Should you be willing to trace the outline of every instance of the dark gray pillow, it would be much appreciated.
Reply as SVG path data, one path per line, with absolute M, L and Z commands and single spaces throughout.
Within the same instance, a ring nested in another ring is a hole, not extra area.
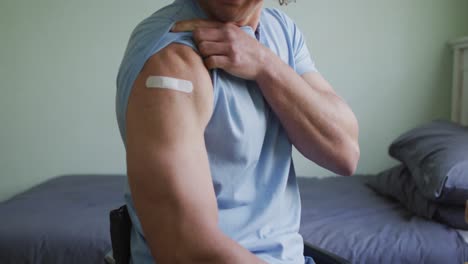
M 450 225 L 450 226 L 455 228 L 464 230 L 468 230 L 468 223 L 466 223 L 465 218 L 465 207 L 461 206 L 440 206 L 436 211 L 434 216 L 434 220 L 443 223 Z
M 456 204 L 463 205 L 468 199 L 468 128 L 446 121 L 435 121 L 412 130 L 402 135 L 391 144 L 389 151 L 391 156 L 401 161 L 408 167 L 415 182 L 422 195 L 428 199 L 448 204 Z
M 389 197 L 398 201 L 410 211 L 416 215 L 430 219 L 432 219 L 438 206 L 422 196 L 412 178 L 410 172 L 407 167 L 403 165 L 399 165 L 384 171 L 373 177 L 369 177 L 367 184 L 370 187 L 379 194 Z
M 370 176 L 366 184 L 379 194 L 389 197 L 399 202 L 415 215 L 434 220 L 454 228 L 468 230 L 468 225 L 465 221 L 465 210 L 463 206 L 449 206 L 441 204 L 438 204 L 425 198 L 418 189 L 407 167 L 403 165 L 399 165 L 383 172 L 371 178 Z

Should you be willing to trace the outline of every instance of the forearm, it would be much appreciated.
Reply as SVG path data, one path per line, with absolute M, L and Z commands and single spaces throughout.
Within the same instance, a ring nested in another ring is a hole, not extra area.
M 272 51 L 234 25 L 229 23 L 222 25 L 205 21 L 190 21 L 186 23 L 196 30 L 193 35 L 204 61 L 205 66 L 209 69 L 222 69 L 231 74 L 243 79 L 257 81 L 264 96 L 279 118 L 286 130 L 290 139 L 300 152 L 313 161 L 326 168 L 341 174 L 353 174 L 360 154 L 357 142 L 357 122 L 352 112 L 343 100 L 336 95 L 326 81 L 320 76 L 298 75 L 287 65 L 280 60 Z M 331 92 L 326 92 L 327 88 Z
M 342 99 L 335 94 L 310 85 L 290 67 L 275 55 L 268 51 L 264 69 L 256 80 L 265 98 L 279 118 L 292 142 L 303 155 L 324 167 L 340 174 L 351 174 L 353 164 L 347 164 L 357 162 L 350 161 L 350 157 L 359 157 L 359 149 L 357 145 L 357 122 L 351 110 Z

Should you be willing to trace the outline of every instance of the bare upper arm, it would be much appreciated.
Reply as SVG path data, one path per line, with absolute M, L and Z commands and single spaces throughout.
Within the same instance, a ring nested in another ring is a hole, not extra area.
M 155 55 L 147 62 L 135 83 L 131 93 L 128 105 L 126 127 L 127 162 L 129 182 L 136 210 L 144 232 L 154 257 L 162 263 L 170 262 L 175 250 L 179 248 L 184 232 L 196 236 L 195 232 L 209 232 L 211 226 L 217 227 L 217 209 L 204 140 L 204 131 L 213 111 L 213 89 L 210 77 L 201 59 L 191 48 L 177 44 L 172 44 Z M 151 75 L 165 76 L 192 81 L 194 89 L 192 94 L 164 89 L 151 89 L 145 87 L 146 79 Z
M 196 116 L 201 125 L 206 125 L 212 113 L 213 89 L 209 74 L 205 67 L 201 58 L 190 47 L 179 44 L 172 44 L 151 57 L 145 64 L 136 81 L 132 90 L 129 101 L 129 108 L 137 101 L 139 106 L 144 106 L 142 110 L 157 111 L 191 110 L 183 116 Z M 170 90 L 156 89 L 145 88 L 145 84 L 148 76 L 164 76 L 187 80 L 192 82 L 195 88 L 193 92 L 189 94 Z M 127 110 L 127 117 L 132 113 Z

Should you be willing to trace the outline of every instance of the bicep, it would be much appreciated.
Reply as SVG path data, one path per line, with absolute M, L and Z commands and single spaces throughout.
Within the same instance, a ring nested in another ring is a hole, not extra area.
M 204 130 L 212 111 L 212 89 L 211 82 L 202 62 L 195 58 L 184 58 L 180 56 L 170 55 L 173 51 L 169 49 L 151 59 L 137 78 L 129 100 L 127 114 L 127 162 L 129 182 L 137 213 L 151 248 L 158 248 L 158 252 L 152 252 L 156 258 L 168 257 L 163 255 L 177 247 L 178 240 L 189 226 L 202 230 L 217 223 L 217 210 L 216 201 L 212 185 L 204 139 Z M 145 87 L 146 79 L 152 75 L 158 75 L 190 80 L 195 85 L 191 94 L 165 89 L 150 89 Z

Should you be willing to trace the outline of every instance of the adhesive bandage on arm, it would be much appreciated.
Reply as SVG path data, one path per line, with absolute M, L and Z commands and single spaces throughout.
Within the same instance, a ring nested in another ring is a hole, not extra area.
M 185 80 L 168 77 L 160 76 L 149 76 L 146 82 L 146 87 L 148 88 L 152 88 L 169 89 L 187 93 L 192 93 L 193 89 L 193 85 L 192 82 Z

